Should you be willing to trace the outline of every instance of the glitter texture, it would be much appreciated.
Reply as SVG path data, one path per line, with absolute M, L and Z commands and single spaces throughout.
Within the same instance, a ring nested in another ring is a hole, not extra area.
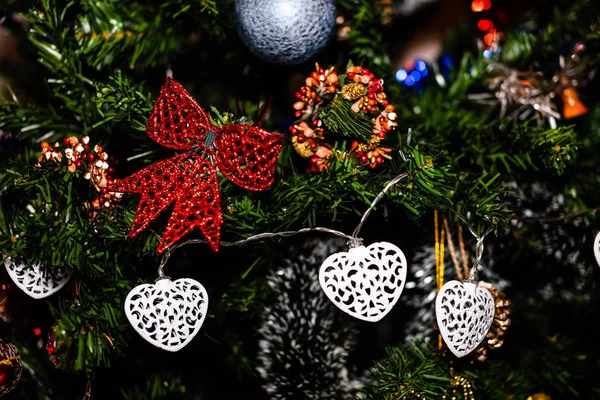
M 211 124 L 207 115 L 181 84 L 168 77 L 146 125 L 148 136 L 164 147 L 184 151 L 178 155 L 151 165 L 128 177 L 114 182 L 108 190 L 114 192 L 137 193 L 142 195 L 129 235 L 133 237 L 149 225 L 157 216 L 175 201 L 175 206 L 157 250 L 160 255 L 182 237 L 198 227 L 214 251 L 218 251 L 221 225 L 223 221 L 220 203 L 220 194 L 217 177 L 217 170 L 234 183 L 246 189 L 258 191 L 268 189 L 273 182 L 277 161 L 283 142 L 283 135 L 269 132 L 255 127 L 234 124 L 220 127 Z

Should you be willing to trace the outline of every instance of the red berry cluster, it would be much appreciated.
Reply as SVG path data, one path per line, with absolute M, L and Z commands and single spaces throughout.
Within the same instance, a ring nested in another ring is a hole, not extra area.
M 37 167 L 41 168 L 43 164 L 52 161 L 59 164 L 66 159 L 67 169 L 69 172 L 74 174 L 79 171 L 83 172 L 83 177 L 91 182 L 93 186 L 101 195 L 92 201 L 85 203 L 85 206 L 90 209 L 90 217 L 94 217 L 99 210 L 106 209 L 110 209 L 114 208 L 114 204 L 122 197 L 122 193 L 110 193 L 106 188 L 112 181 L 111 175 L 114 171 L 108 162 L 117 163 L 98 144 L 92 148 L 89 143 L 89 137 L 85 136 L 80 141 L 76 136 L 71 136 L 64 139 L 64 147 L 57 143 L 51 146 L 46 142 L 41 143 L 42 153 L 38 159 Z

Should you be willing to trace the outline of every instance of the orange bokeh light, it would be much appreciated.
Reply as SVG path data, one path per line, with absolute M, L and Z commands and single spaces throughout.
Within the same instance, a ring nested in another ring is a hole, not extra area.
M 484 10 L 484 1 L 482 0 L 474 0 L 471 5 L 472 11 L 476 12 L 480 12 Z

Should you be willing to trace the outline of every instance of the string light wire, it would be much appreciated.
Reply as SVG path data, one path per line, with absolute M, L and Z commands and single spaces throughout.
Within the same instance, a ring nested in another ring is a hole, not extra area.
M 410 175 L 403 173 L 392 179 L 380 192 L 372 202 L 361 218 L 352 235 L 348 235 L 342 232 L 324 227 L 304 228 L 296 231 L 268 232 L 253 235 L 241 240 L 229 242 L 223 241 L 219 244 L 224 247 L 237 246 L 242 246 L 250 242 L 267 238 L 284 237 L 289 237 L 304 233 L 313 232 L 323 232 L 346 238 L 350 248 L 355 248 L 362 245 L 362 239 L 358 236 L 365 222 L 377 204 L 384 196 L 387 191 L 401 181 Z M 477 268 L 480 264 L 483 252 L 483 241 L 486 235 L 492 231 L 491 227 L 480 237 L 464 217 L 454 210 L 448 209 L 454 214 L 466 225 L 471 233 L 476 239 L 476 258 L 469 275 L 469 280 L 475 280 Z M 204 244 L 208 242 L 204 239 L 191 239 L 176 244 L 166 251 L 162 258 L 158 268 L 158 280 L 170 278 L 164 274 L 164 268 L 174 250 L 189 244 Z

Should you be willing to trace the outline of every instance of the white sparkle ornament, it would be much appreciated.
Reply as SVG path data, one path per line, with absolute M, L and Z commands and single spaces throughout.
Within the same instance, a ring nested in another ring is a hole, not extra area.
M 320 285 L 328 297 L 338 308 L 356 318 L 371 322 L 376 322 L 382 319 L 394 306 L 398 300 L 405 285 L 407 270 L 407 261 L 402 251 L 395 245 L 385 242 L 377 242 L 367 247 L 361 246 L 350 248 L 348 252 L 335 253 L 327 258 L 321 266 L 319 276 Z
M 30 266 L 25 262 L 19 258 L 7 257 L 4 263 L 6 269 L 9 275 L 17 287 L 34 299 L 41 299 L 49 296 L 55 293 L 64 287 L 71 277 L 72 273 L 62 268 L 47 268 L 37 261 L 33 262 Z
M 205 318 L 208 306 L 208 296 L 204 287 L 198 282 L 189 278 L 183 278 L 172 281 L 166 277 L 153 284 L 144 284 L 137 286 L 130 291 L 125 301 L 125 313 L 132 326 L 142 337 L 155 346 L 171 352 L 179 351 L 189 343 L 199 331 Z
M 594 254 L 598 265 L 600 266 L 600 232 L 598 232 L 595 238 L 594 243 Z
M 462 357 L 475 350 L 485 337 L 489 330 L 494 319 L 495 307 L 494 299 L 488 290 L 478 286 L 472 281 L 463 282 L 452 280 L 444 284 L 437 295 L 436 302 L 436 316 L 438 327 L 445 343 L 455 356 Z

